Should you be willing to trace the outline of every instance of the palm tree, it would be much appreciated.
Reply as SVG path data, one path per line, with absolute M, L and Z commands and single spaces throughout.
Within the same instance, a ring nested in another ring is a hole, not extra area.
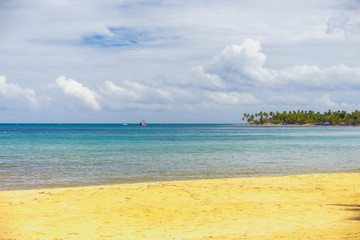
M 286 124 L 295 124 L 293 123 L 301 124 L 306 123 L 321 124 L 325 122 L 328 122 L 334 125 L 360 125 L 360 111 L 358 110 L 351 113 L 347 113 L 346 111 L 337 111 L 333 112 L 330 110 L 326 112 L 322 113 L 318 112 L 316 114 L 313 110 L 305 111 L 292 111 L 279 113 L 278 110 L 275 115 L 272 111 L 269 115 L 268 113 L 261 111 L 259 113 L 255 113 L 256 116 L 244 113 L 243 121 L 246 119 L 249 123 L 253 124 L 257 124 L 272 123 L 277 124 L 281 123 Z

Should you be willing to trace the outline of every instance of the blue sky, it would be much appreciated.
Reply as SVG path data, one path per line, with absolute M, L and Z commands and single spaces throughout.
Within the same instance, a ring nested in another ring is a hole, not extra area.
M 176 1 L 114 0 L 99 1 L 91 0 L 0 0 L 0 122 L 138 122 L 144 118 L 149 122 L 188 123 L 238 123 L 244 112 L 304 110 L 324 111 L 329 109 L 353 111 L 360 108 L 360 0 L 316 0 L 294 1 L 276 0 L 272 1 L 258 0 L 253 1 L 215 0 Z

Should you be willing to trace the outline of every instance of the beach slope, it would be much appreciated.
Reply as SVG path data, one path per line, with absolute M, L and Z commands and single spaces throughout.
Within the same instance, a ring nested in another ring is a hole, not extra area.
M 325 174 L 270 177 L 181 181 L 84 187 L 34 190 L 0 191 L 0 240 L 16 239 L 18 240 L 49 239 L 53 240 L 68 239 L 154 239 L 158 240 L 165 239 L 274 239 L 360 239 L 360 173 L 348 173 L 344 174 Z

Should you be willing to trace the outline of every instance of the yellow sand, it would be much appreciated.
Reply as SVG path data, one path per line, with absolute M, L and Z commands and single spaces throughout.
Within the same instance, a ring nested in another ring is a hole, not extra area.
M 275 177 L 231 179 L 184 181 L 70 188 L 41 190 L 5 191 L 0 192 L 0 239 L 17 239 L 21 240 L 44 239 L 58 240 L 63 239 L 154 239 L 158 240 L 185 239 L 332 239 L 360 239 L 360 173 L 347 173 Z

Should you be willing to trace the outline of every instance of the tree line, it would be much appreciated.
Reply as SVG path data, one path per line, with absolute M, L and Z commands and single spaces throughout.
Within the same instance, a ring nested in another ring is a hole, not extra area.
M 311 125 L 360 125 L 360 111 L 357 110 L 348 114 L 346 111 L 328 111 L 323 113 L 311 111 L 299 111 L 285 111 L 281 113 L 279 112 L 261 112 L 250 115 L 250 114 L 245 113 L 242 119 L 250 124 L 258 125 L 267 124 L 291 124 L 302 125 L 306 124 Z

